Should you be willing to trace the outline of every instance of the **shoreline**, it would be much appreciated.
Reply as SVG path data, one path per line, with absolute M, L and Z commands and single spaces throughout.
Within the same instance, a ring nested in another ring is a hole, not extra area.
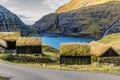
M 42 36 L 49 37 L 70 37 L 79 38 L 92 39 L 97 40 L 99 39 L 87 37 L 79 36 L 68 35 L 66 34 L 62 35 L 58 33 L 50 33 L 46 32 L 48 33 L 41 33 L 39 34 L 41 38 Z

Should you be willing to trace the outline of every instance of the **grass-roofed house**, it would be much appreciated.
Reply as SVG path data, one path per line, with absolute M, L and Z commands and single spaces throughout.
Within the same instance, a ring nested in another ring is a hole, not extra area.
M 2 39 L 6 41 L 7 43 L 7 49 L 16 49 L 16 40 L 19 39 L 17 38 L 21 36 L 20 33 L 21 32 L 0 32 L 0 39 Z
M 118 41 L 114 41 L 108 44 L 111 46 L 120 54 L 120 40 L 116 40 Z
M 95 57 L 97 58 L 100 57 L 116 57 L 120 55 L 117 53 L 113 47 L 107 44 L 105 44 L 93 41 L 93 42 L 90 43 L 91 51 L 91 53 L 90 54 Z
M 6 41 L 5 41 L 1 39 L 0 40 L 0 53 L 4 53 L 6 51 L 7 45 Z
M 19 37 L 16 43 L 16 52 L 20 54 L 29 54 L 33 53 L 38 54 L 42 54 L 42 42 L 40 38 L 32 37 Z
M 65 44 L 61 44 L 60 47 L 60 64 L 65 64 L 69 65 L 73 64 L 86 65 L 91 64 L 90 48 L 91 47 L 87 44 L 75 43 L 67 43 Z

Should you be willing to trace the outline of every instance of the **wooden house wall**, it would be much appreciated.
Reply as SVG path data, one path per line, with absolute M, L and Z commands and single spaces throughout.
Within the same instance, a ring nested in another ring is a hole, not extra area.
M 71 56 L 60 56 L 60 64 L 64 64 L 71 65 L 75 64 L 80 65 L 86 65 L 91 64 L 91 56 L 73 56 L 75 57 Z
M 16 52 L 19 53 L 25 54 L 28 53 L 42 53 L 42 46 L 19 46 L 21 47 L 16 47 Z

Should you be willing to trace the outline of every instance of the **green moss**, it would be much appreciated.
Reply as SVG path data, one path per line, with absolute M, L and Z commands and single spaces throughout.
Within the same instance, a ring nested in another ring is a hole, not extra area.
M 60 47 L 60 54 L 63 56 L 86 56 L 90 55 L 90 46 L 87 44 L 73 43 L 69 43 L 65 44 L 61 44 Z

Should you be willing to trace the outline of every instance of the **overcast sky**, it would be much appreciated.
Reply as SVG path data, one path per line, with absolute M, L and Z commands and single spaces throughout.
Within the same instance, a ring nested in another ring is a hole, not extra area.
M 21 18 L 24 23 L 28 24 L 32 24 L 36 21 L 40 19 L 41 17 L 50 13 L 56 12 L 54 11 L 60 6 L 70 1 L 71 0 L 0 0 L 0 4 L 2 5 L 11 11 L 16 14 Z

